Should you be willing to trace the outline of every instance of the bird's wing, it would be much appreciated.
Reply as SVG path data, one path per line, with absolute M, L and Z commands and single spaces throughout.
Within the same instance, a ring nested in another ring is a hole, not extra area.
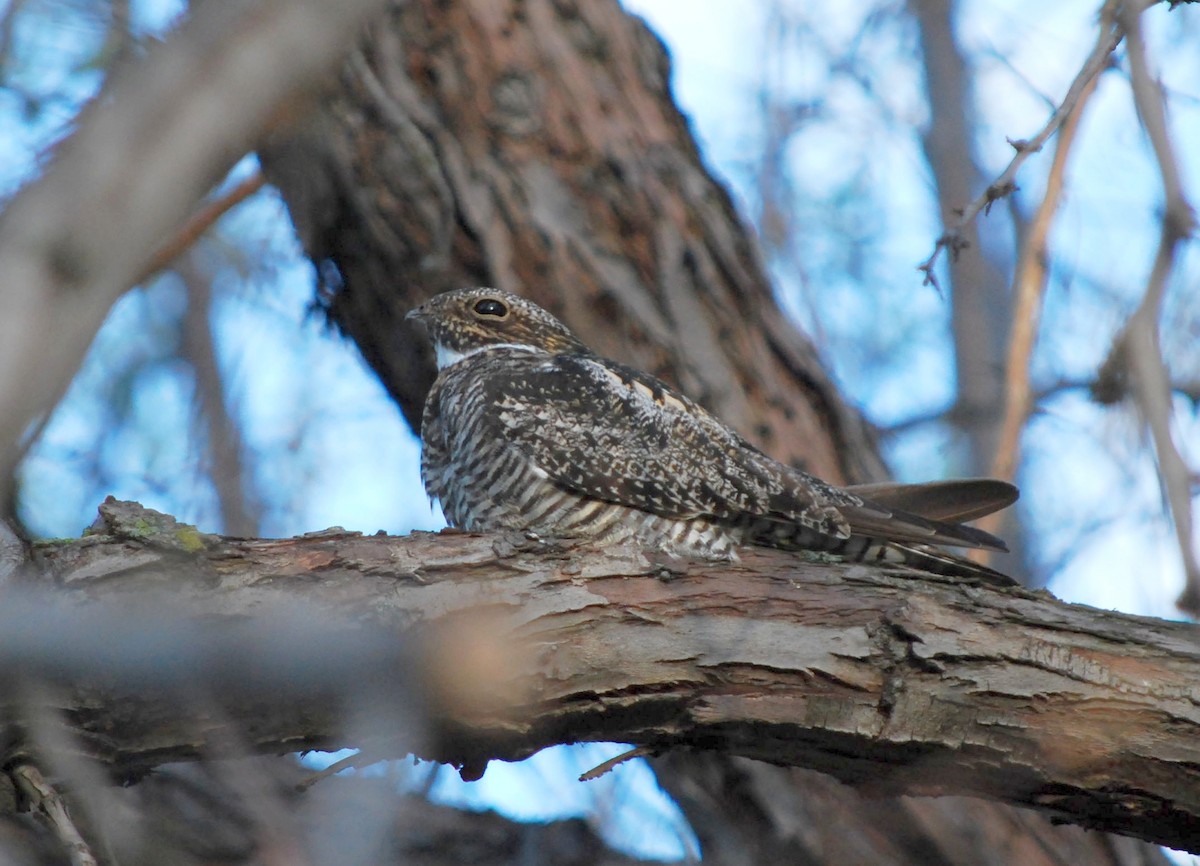
M 493 371 L 480 384 L 489 391 L 482 402 L 491 408 L 483 420 L 489 436 L 499 437 L 558 485 L 579 494 L 674 518 L 705 517 L 729 521 L 755 515 L 803 525 L 834 538 L 847 538 L 852 531 L 837 506 L 861 504 L 861 500 L 802 473 L 795 472 L 768 458 L 699 406 L 645 374 L 580 352 L 532 360 L 526 364 Z
M 720 521 L 755 519 L 786 525 L 800 525 L 836 540 L 856 535 L 891 541 L 1005 549 L 1003 542 L 988 533 L 870 500 L 770 459 L 702 408 L 647 374 L 582 353 L 532 359 L 526 364 L 495 371 L 481 385 L 490 391 L 483 403 L 492 408 L 482 420 L 489 435 L 513 448 L 557 485 L 583 495 L 674 518 L 703 517 Z

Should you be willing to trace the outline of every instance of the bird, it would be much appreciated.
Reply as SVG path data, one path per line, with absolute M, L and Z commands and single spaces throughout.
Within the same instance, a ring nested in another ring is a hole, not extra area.
M 1011 585 L 1010 577 L 940 548 L 944 546 L 1007 550 L 1001 538 L 962 523 L 1001 509 L 1018 499 L 1016 486 L 994 479 L 969 479 L 913 484 L 879 484 L 839 487 L 769 457 L 703 407 L 651 375 L 597 355 L 551 313 L 517 294 L 493 288 L 467 288 L 440 293 L 411 310 L 405 317 L 423 327 L 434 348 L 438 372 L 423 408 L 421 474 L 429 498 L 439 503 L 450 527 L 477 532 L 522 531 L 544 538 L 584 538 L 607 543 L 634 543 L 676 557 L 736 560 L 740 548 L 765 547 L 822 553 L 848 561 L 897 563 L 931 573 Z

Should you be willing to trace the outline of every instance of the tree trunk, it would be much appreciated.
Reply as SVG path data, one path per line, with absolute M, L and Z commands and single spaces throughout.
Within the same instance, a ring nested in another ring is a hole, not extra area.
M 322 280 L 330 315 L 358 345 L 414 426 L 433 372 L 426 347 L 402 322 L 403 312 L 435 292 L 467 285 L 493 285 L 526 294 L 560 316 L 597 350 L 674 382 L 772 455 L 835 481 L 878 479 L 883 472 L 868 435 L 834 391 L 809 344 L 782 318 L 751 242 L 723 189 L 708 176 L 684 120 L 668 96 L 669 61 L 658 39 L 611 1 L 412 0 L 394 5 L 388 20 L 373 28 L 304 132 L 262 148 L 264 170 L 280 188 Z M 834 862 L 832 852 L 854 850 L 868 860 L 926 863 L 932 849 L 947 863 L 1153 862 L 1154 854 L 970 800 L 868 805 L 782 769 L 714 757 L 710 760 L 673 759 L 657 764 L 661 776 L 705 840 L 707 863 Z M 890 833 L 880 815 L 894 817 L 899 826 Z

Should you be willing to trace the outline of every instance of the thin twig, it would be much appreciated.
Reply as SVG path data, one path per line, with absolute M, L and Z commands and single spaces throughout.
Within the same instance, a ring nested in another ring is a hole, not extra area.
M 990 476 L 1010 481 L 1014 479 L 1019 459 L 1021 433 L 1032 406 L 1030 366 L 1040 320 L 1047 276 L 1048 237 L 1063 191 L 1065 169 L 1086 102 L 1094 91 L 1099 78 L 1093 76 L 1086 84 L 1063 124 L 1047 179 L 1046 191 L 1025 236 L 1014 276 L 1015 303 L 1006 364 L 1005 387 L 1005 405 L 998 446 L 991 468 Z M 996 532 L 1004 516 L 997 512 L 980 520 L 977 525 L 987 531 Z
M 227 212 L 263 187 L 266 180 L 261 172 L 255 172 L 222 195 L 208 202 L 192 215 L 180 229 L 168 242 L 158 249 L 140 273 L 134 284 L 140 284 L 159 271 L 165 268 L 184 251 L 190 247 Z
M 8 770 L 9 775 L 29 803 L 31 812 L 51 830 L 67 851 L 73 866 L 98 866 L 99 862 L 71 816 L 66 802 L 62 796 L 44 777 L 36 766 L 27 762 L 20 762 Z
M 1170 378 L 1162 356 L 1159 335 L 1159 318 L 1167 281 L 1173 269 L 1177 247 L 1196 228 L 1195 214 L 1185 197 L 1169 132 L 1161 88 L 1151 76 L 1142 37 L 1140 15 L 1148 3 L 1122 8 L 1119 18 L 1128 37 L 1127 45 L 1133 94 L 1139 117 L 1154 150 L 1162 178 L 1165 200 L 1160 241 L 1143 300 L 1116 339 L 1104 367 L 1127 366 L 1131 395 L 1153 438 L 1161 483 L 1172 516 L 1186 576 L 1186 585 L 1176 604 L 1189 613 L 1200 613 L 1200 569 L 1192 545 L 1191 473 L 1173 441 L 1170 428 L 1172 412 Z
M 953 258 L 969 244 L 963 236 L 963 229 L 996 201 L 1017 190 L 1015 178 L 1023 163 L 1034 153 L 1040 151 L 1045 143 L 1060 127 L 1073 112 L 1095 80 L 1108 64 L 1109 57 L 1123 37 L 1124 32 L 1117 20 L 1116 10 L 1119 4 L 1116 0 L 1107 0 L 1100 14 L 1100 32 L 1095 45 L 1070 87 L 1062 102 L 1039 131 L 1030 140 L 1008 140 L 1016 152 L 1006 169 L 975 199 L 963 209 L 958 219 L 937 239 L 933 253 L 917 267 L 924 275 L 923 284 L 939 288 L 934 268 L 943 249 L 949 249 Z
M 636 758 L 654 756 L 656 749 L 645 746 L 638 746 L 605 761 L 580 775 L 579 781 L 592 781 L 602 776 L 620 764 Z
M 1119 403 L 1126 393 L 1110 394 L 1111 383 L 1096 379 L 1080 379 L 1062 378 L 1038 388 L 1031 393 L 1031 410 L 1049 400 L 1069 391 L 1088 391 L 1093 401 L 1104 404 Z M 925 412 L 919 413 L 884 427 L 876 428 L 876 434 L 886 440 L 905 434 L 920 426 L 938 423 L 951 423 L 953 419 L 953 406 L 944 406 Z M 1200 406 L 1200 380 L 1190 379 L 1170 382 L 1170 389 L 1173 397 L 1179 397 Z
M 369 754 L 363 751 L 358 751 L 353 754 L 334 762 L 321 770 L 313 772 L 295 785 L 295 791 L 304 792 L 320 781 L 348 769 L 361 769 L 371 765 L 379 763 L 387 758 Z

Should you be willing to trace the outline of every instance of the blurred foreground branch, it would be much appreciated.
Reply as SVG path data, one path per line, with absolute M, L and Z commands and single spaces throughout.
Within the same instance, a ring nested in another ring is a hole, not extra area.
M 77 541 L 39 545 L 23 584 L 53 584 L 55 606 L 8 603 L 0 611 L 0 707 L 5 719 L 58 718 L 73 747 L 126 779 L 163 763 L 228 753 L 230 742 L 259 753 L 354 745 L 384 757 L 414 750 L 478 775 L 491 759 L 517 760 L 553 743 L 611 739 L 662 751 L 691 747 L 819 770 L 875 793 L 971 794 L 1042 810 L 1055 818 L 1200 851 L 1200 638 L 1193 626 L 1092 610 L 1019 589 L 1005 591 L 891 569 L 815 562 L 777 552 L 749 550 L 738 564 L 664 560 L 625 547 L 601 551 L 509 536 L 429 535 L 367 537 L 338 531 L 280 541 L 213 537 L 133 504 L 109 501 L 96 534 Z M 10 752 L 54 741 L 9 721 Z
M 300 112 L 367 19 L 384 7 L 380 0 L 359 0 L 337 4 L 291 0 L 198 4 L 186 22 L 145 57 L 115 70 L 100 96 L 78 117 L 75 132 L 60 144 L 44 173 L 10 200 L 0 216 L 0 296 L 4 305 L 0 334 L 0 502 L 26 430 L 61 396 L 114 300 L 145 274 L 153 255 L 199 200 L 268 130 L 277 130 Z

